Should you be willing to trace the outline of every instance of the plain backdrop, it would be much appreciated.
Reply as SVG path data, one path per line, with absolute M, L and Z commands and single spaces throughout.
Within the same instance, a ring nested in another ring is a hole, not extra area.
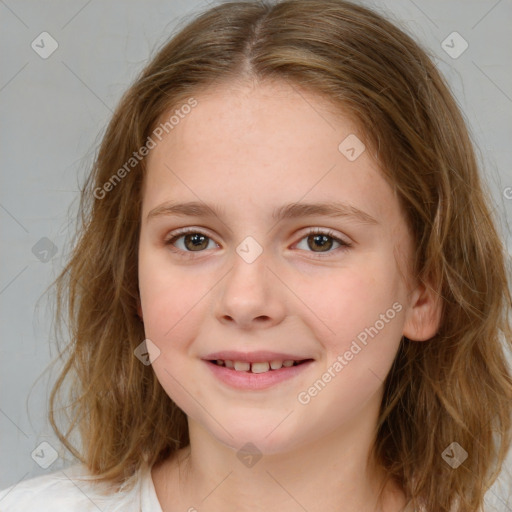
M 1 230 L 0 301 L 1 355 L 0 362 L 0 489 L 25 479 L 57 470 L 70 464 L 70 459 L 55 437 L 46 418 L 49 390 L 57 371 L 45 371 L 57 352 L 51 331 L 54 306 L 42 294 L 63 266 L 73 231 L 78 203 L 78 189 L 90 167 L 102 134 L 121 95 L 160 45 L 197 12 L 209 6 L 206 1 L 177 0 L 125 1 L 76 0 L 72 1 L 0 0 L 1 72 L 0 76 L 1 154 L 0 219 Z M 375 8 L 411 34 L 434 55 L 434 60 L 448 80 L 469 125 L 492 197 L 504 241 L 512 255 L 512 239 L 508 224 L 512 211 L 512 104 L 511 40 L 512 0 L 368 0 L 361 3 Z M 489 510 L 512 511 L 510 476 L 503 476 L 488 494 Z M 48 442 L 57 458 L 46 470 L 37 463 L 41 442 Z M 44 59 L 44 52 L 49 52 L 56 43 L 58 48 Z

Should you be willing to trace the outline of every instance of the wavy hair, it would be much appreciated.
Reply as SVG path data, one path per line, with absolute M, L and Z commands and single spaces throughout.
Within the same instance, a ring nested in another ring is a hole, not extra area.
M 489 192 L 482 181 L 469 131 L 449 88 L 428 55 L 413 38 L 378 13 L 343 0 L 229 1 L 199 13 L 164 44 L 122 97 L 105 132 L 92 168 L 81 188 L 79 222 L 69 260 L 55 281 L 57 325 L 67 320 L 67 346 L 60 352 L 65 363 L 51 393 L 49 419 L 60 440 L 99 480 L 123 483 L 144 463 L 155 464 L 189 443 L 186 416 L 164 392 L 151 367 L 141 364 L 133 353 L 144 337 L 144 326 L 136 311 L 139 298 L 137 269 L 142 187 L 147 165 L 143 157 L 113 185 L 112 178 L 146 142 L 162 116 L 213 85 L 236 81 L 285 80 L 325 98 L 359 126 L 366 144 L 397 196 L 416 244 L 411 270 L 440 295 L 443 311 L 439 330 L 432 339 L 420 343 L 403 338 L 387 380 L 372 452 L 389 477 L 396 481 L 418 509 L 440 512 L 481 510 L 485 494 L 499 474 L 511 442 L 512 376 L 505 356 L 512 346 L 509 314 L 512 304 L 505 262 L 505 253 L 491 212 Z M 455 441 L 469 453 L 467 459 L 455 470 L 443 460 L 442 453 Z M 65 413 L 66 430 L 59 428 L 57 413 Z M 73 431 L 81 438 L 77 448 L 72 441 Z

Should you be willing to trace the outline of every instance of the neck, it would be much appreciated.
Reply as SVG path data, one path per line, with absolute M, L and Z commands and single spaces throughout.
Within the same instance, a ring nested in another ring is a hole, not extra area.
M 175 510 L 239 512 L 277 510 L 284 512 L 301 510 L 314 511 L 336 510 L 364 512 L 397 512 L 406 504 L 402 491 L 392 482 L 388 482 L 379 499 L 385 474 L 377 468 L 369 456 L 369 449 L 375 437 L 374 426 L 376 422 L 368 422 L 368 415 L 362 414 L 360 424 L 336 430 L 328 435 L 293 450 L 272 454 L 247 456 L 241 461 L 236 450 L 217 441 L 200 425 L 189 419 L 190 445 L 176 453 L 161 465 L 153 469 L 153 480 L 163 512 Z

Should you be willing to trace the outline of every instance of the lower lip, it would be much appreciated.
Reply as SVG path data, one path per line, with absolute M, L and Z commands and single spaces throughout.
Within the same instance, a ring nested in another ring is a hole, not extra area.
M 205 361 L 206 364 L 217 378 L 230 386 L 238 389 L 251 390 L 260 390 L 269 388 L 279 383 L 292 378 L 297 375 L 305 371 L 314 362 L 311 360 L 298 365 L 287 367 L 283 367 L 277 370 L 271 370 L 261 373 L 254 373 L 246 371 L 238 371 L 218 365 L 209 361 Z

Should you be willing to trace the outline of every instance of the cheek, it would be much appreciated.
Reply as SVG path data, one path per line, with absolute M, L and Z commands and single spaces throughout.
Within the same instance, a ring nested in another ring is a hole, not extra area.
M 197 273 L 171 265 L 167 256 L 165 250 L 151 251 L 142 249 L 139 254 L 139 288 L 146 336 L 159 345 L 180 337 L 180 332 L 186 327 L 190 329 L 190 319 L 197 313 L 197 308 L 209 284 Z
M 182 270 L 172 269 L 168 262 L 147 258 L 142 253 L 139 259 L 139 285 L 143 315 L 145 336 L 156 346 L 155 353 L 157 357 L 152 357 L 152 365 L 154 373 L 168 396 L 193 418 L 201 412 L 194 410 L 194 401 L 190 401 L 188 375 L 191 371 L 189 348 L 197 335 L 198 327 L 197 315 L 200 310 L 201 298 L 205 293 L 204 286 L 196 276 L 190 280 Z M 201 396 L 200 390 L 195 390 L 194 395 Z
M 394 303 L 403 304 L 403 288 L 392 258 L 388 260 L 376 256 L 371 258 L 364 258 L 364 264 L 331 270 L 323 276 L 319 274 L 316 279 L 309 279 L 299 288 L 298 295 L 307 298 L 306 304 L 311 310 L 312 327 L 329 352 L 340 352 L 359 334 L 376 323 L 378 328 L 382 326 L 381 315 L 385 316 L 388 321 L 382 330 L 400 340 L 402 317 L 396 309 L 405 309 L 398 306 L 392 307 Z
M 315 307 L 316 319 L 310 327 L 324 348 L 325 358 L 316 378 L 306 384 L 297 398 L 300 404 L 307 406 L 309 411 L 320 417 L 329 411 L 331 425 L 343 423 L 372 398 L 378 400 L 378 395 L 394 360 L 401 340 L 405 309 L 403 293 L 398 276 L 393 273 L 393 266 L 385 262 L 372 262 L 360 269 L 341 269 L 324 282 L 318 281 L 308 287 L 308 298 Z
M 153 341 L 161 352 L 161 357 L 171 365 L 177 356 L 184 353 L 197 335 L 199 326 L 197 319 L 199 297 L 193 294 L 176 293 L 176 290 L 163 290 L 158 291 L 154 290 L 144 298 L 146 302 L 142 302 L 143 306 L 145 336 Z

